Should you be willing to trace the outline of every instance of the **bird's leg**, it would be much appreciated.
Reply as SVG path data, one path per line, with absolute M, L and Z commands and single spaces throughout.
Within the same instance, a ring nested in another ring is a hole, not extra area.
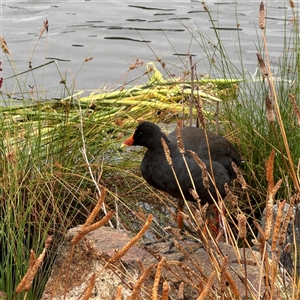
M 183 216 L 182 218 L 181 212 L 183 212 L 184 202 L 182 199 L 178 199 L 177 206 L 177 228 L 181 230 L 179 231 L 182 231 L 184 227 Z M 174 252 L 171 250 L 173 249 L 175 245 L 173 239 L 170 244 L 169 249 L 164 253 L 170 253 Z
M 181 230 L 183 229 L 184 225 L 183 218 L 181 214 L 182 211 L 183 213 L 184 201 L 181 199 L 179 199 L 177 205 L 177 227 Z
M 178 199 L 177 206 L 177 228 L 181 230 L 179 231 L 183 230 L 184 226 L 183 218 L 181 214 L 182 211 L 183 213 L 184 201 L 182 199 Z M 167 253 L 171 253 L 174 246 L 174 241 L 171 241 L 169 248 L 167 252 Z

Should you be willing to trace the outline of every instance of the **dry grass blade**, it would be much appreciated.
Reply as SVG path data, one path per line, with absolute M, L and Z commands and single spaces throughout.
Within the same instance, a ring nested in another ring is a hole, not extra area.
M 238 200 L 237 195 L 236 197 L 230 189 L 227 183 L 225 183 L 224 188 L 225 188 L 226 196 L 226 203 L 230 204 L 233 208 L 237 208 L 238 206 Z
M 261 70 L 261 71 L 263 75 L 263 77 L 268 77 L 269 75 L 269 73 L 268 68 L 267 68 L 263 59 L 259 53 L 257 53 L 257 56 L 258 60 Z
M 203 112 L 202 106 L 201 106 L 199 101 L 196 100 L 194 101 L 195 107 L 197 111 L 198 120 L 202 128 L 205 129 L 205 120 Z
M 245 285 L 245 299 L 248 299 L 248 293 L 247 280 L 248 282 L 247 273 L 247 260 L 245 246 L 245 242 L 247 235 L 247 226 L 246 228 L 247 223 L 247 219 L 245 214 L 243 213 L 241 213 L 237 215 L 238 225 L 238 230 L 239 238 L 242 240 L 243 244 L 244 267 L 245 277 L 244 281 Z
M 221 291 L 225 292 L 226 291 L 228 286 L 229 286 L 234 295 L 234 299 L 240 299 L 240 294 L 236 284 L 229 271 L 228 270 L 228 256 L 226 255 L 223 259 L 222 266 L 220 272 L 220 276 L 221 280 L 220 283 Z
M 89 283 L 89 284 L 82 298 L 81 299 L 81 296 L 79 300 L 86 300 L 90 299 L 90 298 L 92 295 L 93 290 L 95 286 L 96 280 L 96 274 L 94 273 L 91 277 Z
M 19 284 L 16 289 L 16 293 L 20 293 L 25 290 L 25 291 L 29 291 L 31 287 L 34 277 L 36 274 L 39 268 L 42 264 L 44 260 L 46 253 L 47 248 L 45 247 L 42 252 L 37 259 L 35 254 L 33 250 L 30 251 L 30 265 L 25 275 Z M 51 243 L 52 239 L 52 237 L 48 237 L 47 240 L 46 245 L 49 247 Z
M 179 284 L 178 295 L 178 300 L 184 300 L 184 282 L 182 282 Z
M 298 106 L 295 98 L 294 95 L 290 94 L 288 94 L 290 101 L 292 105 L 293 110 L 297 118 L 298 124 L 300 124 L 300 110 L 299 106 Z
M 151 224 L 153 219 L 153 215 L 152 217 L 151 213 L 148 217 L 148 218 L 141 230 L 137 233 L 137 235 L 130 240 L 125 246 L 114 254 L 108 261 L 109 263 L 113 263 L 120 259 L 123 255 L 124 256 L 131 247 L 142 238 L 143 234 L 147 231 Z
M 213 285 L 215 277 L 216 277 L 216 271 L 214 270 L 208 280 L 203 290 L 197 299 L 198 300 L 205 300 Z
M 222 265 L 220 271 L 220 283 L 219 281 L 221 291 L 223 294 L 226 293 L 227 288 L 228 284 L 228 282 L 226 280 L 225 272 L 227 268 L 228 264 L 228 255 L 227 255 L 222 258 Z
M 274 148 L 271 152 L 269 157 L 265 164 L 266 170 L 266 179 L 268 183 L 268 192 L 270 193 L 274 186 L 274 179 L 273 175 L 274 169 L 274 163 L 275 153 Z
M 152 300 L 157 300 L 158 298 L 158 289 L 161 276 L 161 274 L 162 268 L 164 264 L 166 259 L 164 257 L 163 260 L 162 258 L 158 264 L 154 281 L 152 291 Z
M 91 213 L 84 224 L 83 223 L 83 227 L 87 227 L 87 226 L 91 225 L 94 220 L 96 216 L 99 212 L 100 211 L 106 196 L 106 191 L 105 187 L 102 187 L 101 189 L 101 193 L 99 197 L 96 205 Z
M 273 225 L 273 210 L 274 198 L 271 196 L 274 196 L 270 194 L 267 198 L 265 212 L 265 229 L 264 231 L 265 235 L 265 239 L 268 240 L 270 238 Z
M 247 184 L 246 181 L 243 176 L 240 170 L 237 165 L 233 162 L 231 164 L 234 171 L 236 173 L 238 182 L 241 184 L 242 188 L 242 189 L 246 189 L 247 188 Z
M 283 245 L 286 239 L 286 234 L 288 226 L 290 222 L 293 218 L 293 212 L 294 208 L 292 203 L 291 203 L 287 212 L 285 216 L 281 227 L 281 231 L 278 243 L 279 245 Z
M 177 145 L 180 153 L 183 154 L 184 154 L 185 151 L 183 142 L 182 137 L 181 128 L 178 124 L 176 127 L 176 133 Z
M 274 178 L 273 174 L 274 170 L 274 162 L 275 152 L 273 149 L 267 161 L 266 162 L 266 177 L 268 184 L 268 191 L 266 203 L 265 216 L 265 237 L 267 241 L 270 237 L 273 225 L 273 206 L 275 197 L 274 184 Z
M 78 243 L 79 241 L 83 239 L 85 235 L 105 225 L 113 216 L 115 212 L 113 211 L 115 210 L 111 210 L 99 221 L 91 225 L 87 226 L 82 226 L 79 231 L 73 238 L 70 242 L 74 245 Z
M 206 203 L 202 208 L 200 203 L 199 201 L 198 208 L 199 206 L 198 210 L 195 206 L 191 207 L 194 208 L 193 211 L 193 212 L 195 219 L 197 225 L 199 229 L 203 228 L 204 225 L 205 227 L 206 221 L 206 212 L 208 207 L 208 203 Z
M 266 240 L 265 233 L 261 226 L 259 224 L 255 219 L 253 222 L 256 228 L 258 229 L 259 233 L 259 238 L 257 242 L 255 239 L 254 244 L 255 244 L 259 247 L 259 251 L 261 255 L 263 254 L 264 250 L 264 248 Z
M 169 298 L 169 283 L 166 281 L 164 281 L 163 286 L 162 296 L 162 300 L 168 300 Z
M 123 298 L 122 292 L 123 286 L 121 285 L 120 284 L 117 288 L 115 300 L 122 300 Z
M 20 293 L 25 290 L 25 289 L 29 275 L 35 264 L 36 260 L 36 256 L 34 251 L 32 250 L 30 250 L 30 258 L 29 267 L 25 275 L 22 279 L 20 283 L 18 285 L 16 289 L 16 293 Z
M 200 201 L 199 196 L 196 190 L 195 190 L 191 188 L 190 190 L 189 188 L 189 193 L 191 194 L 193 198 L 196 202 Z
M 168 226 L 169 227 L 165 227 L 164 230 L 172 235 L 178 240 L 182 240 L 182 237 L 180 233 L 181 229 L 179 228 L 175 228 Z
M 152 270 L 154 266 L 153 264 L 146 268 L 136 283 L 133 289 L 133 291 L 131 295 L 128 299 L 129 300 L 134 300 L 139 299 L 139 296 L 141 288 L 144 283 L 148 277 L 149 277 Z
M 11 55 L 11 54 L 7 45 L 6 40 L 2 37 L 0 35 L 0 42 L 2 50 L 4 53 Z
M 291 243 L 289 243 L 285 245 L 284 250 L 285 253 L 289 253 L 291 249 Z
M 179 251 L 181 254 L 182 252 L 182 255 L 187 257 L 189 254 L 187 250 L 177 241 L 179 240 L 173 239 L 174 245 Z
M 271 248 L 272 252 L 275 252 L 277 248 L 277 243 L 282 222 L 284 209 L 286 201 L 284 200 L 278 203 L 278 210 L 274 227 L 273 231 L 273 235 Z
M 45 31 L 48 33 L 49 27 L 48 19 L 46 18 L 43 22 L 43 26 L 40 32 L 40 35 L 39 37 L 40 39 Z
M 275 185 L 271 191 L 272 197 L 275 198 L 275 196 L 282 184 L 283 180 L 281 178 Z
M 91 57 L 86 57 L 84 61 L 84 62 L 88 62 L 92 60 L 93 60 L 93 56 L 89 56 Z
M 161 138 L 161 142 L 163 147 L 166 158 L 167 161 L 169 165 L 172 165 L 172 160 L 170 155 L 170 151 L 168 145 L 167 145 L 165 140 L 163 139 L 165 138 Z
M 45 248 L 48 249 L 52 243 L 53 239 L 53 236 L 48 236 L 45 242 Z
M 295 4 L 293 0 L 288 1 L 290 2 L 290 6 L 292 9 L 295 8 Z
M 207 169 L 205 164 L 194 151 L 190 150 L 187 150 L 192 156 L 195 161 L 201 169 L 202 170 L 202 174 L 203 184 L 205 188 L 209 189 L 210 185 L 209 181 L 209 177 Z
M 274 109 L 273 104 L 268 94 L 267 94 L 265 98 L 266 108 L 266 117 L 267 119 L 270 123 L 275 122 L 275 113 Z
M 33 268 L 36 262 L 36 255 L 34 251 L 32 250 L 30 250 L 30 256 L 29 265 L 29 269 Z
M 238 228 L 239 238 L 243 240 L 245 240 L 247 235 L 246 225 L 247 223 L 247 219 L 244 213 L 242 213 L 237 215 L 238 224 Z
M 264 4 L 262 0 L 260 4 L 259 17 L 259 25 L 260 29 L 263 29 L 261 30 L 265 29 L 265 15 Z

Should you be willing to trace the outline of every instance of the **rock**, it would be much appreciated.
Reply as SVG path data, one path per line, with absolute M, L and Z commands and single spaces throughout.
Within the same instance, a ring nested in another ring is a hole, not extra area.
M 78 231 L 80 226 L 70 229 L 65 240 L 58 251 L 58 255 L 55 261 L 51 275 L 46 285 L 42 298 L 42 300 L 53 299 L 62 299 L 65 292 L 67 296 L 66 299 L 77 299 L 86 287 L 93 273 L 99 272 L 103 267 L 108 259 L 114 254 L 115 250 L 123 247 L 131 238 L 127 231 L 121 230 L 114 230 L 107 227 L 103 227 L 95 231 L 90 233 L 75 247 L 71 256 L 71 241 L 73 237 Z M 122 266 L 120 268 L 124 272 L 111 268 L 105 268 L 97 277 L 96 287 L 93 293 L 92 299 L 114 299 L 117 286 L 127 281 L 126 269 L 130 270 L 131 281 L 135 281 L 138 277 L 139 266 L 138 265 L 138 260 L 142 260 L 150 254 L 139 247 L 133 246 L 122 258 Z M 123 294 L 125 298 L 131 294 L 131 289 L 124 287 Z
M 230 277 L 236 286 L 235 288 L 241 299 L 245 297 L 243 250 L 238 251 L 228 244 L 224 243 L 215 244 L 211 242 L 206 250 L 200 243 L 180 241 L 179 245 L 185 253 L 175 248 L 172 252 L 168 251 L 171 242 L 159 243 L 147 247 L 136 244 L 115 264 L 107 264 L 108 259 L 131 240 L 132 235 L 124 230 L 116 230 L 106 227 L 102 227 L 95 231 L 90 233 L 79 243 L 72 250 L 70 240 L 78 232 L 79 226 L 70 230 L 64 242 L 60 248 L 49 279 L 43 292 L 42 300 L 79 299 L 88 285 L 93 274 L 97 273 L 95 286 L 90 299 L 116 299 L 117 286 L 122 285 L 122 291 L 123 299 L 128 299 L 143 269 L 153 264 L 155 266 L 142 287 L 139 299 L 152 299 L 153 284 L 156 273 L 156 267 L 159 260 L 164 257 L 166 260 L 162 269 L 160 283 L 158 289 L 160 296 L 162 292 L 162 285 L 165 280 L 169 285 L 169 299 L 196 299 L 214 270 L 218 270 L 213 286 L 210 291 L 211 295 L 223 294 L 229 297 L 233 292 Z M 245 249 L 248 285 L 254 295 L 257 295 L 260 287 L 260 292 L 264 294 L 264 285 L 260 283 L 262 278 L 259 254 L 251 249 Z M 223 268 L 224 257 L 228 257 L 227 268 Z M 183 292 L 184 298 L 180 296 L 179 290 L 183 287 L 184 282 Z M 231 275 L 224 276 L 228 273 Z

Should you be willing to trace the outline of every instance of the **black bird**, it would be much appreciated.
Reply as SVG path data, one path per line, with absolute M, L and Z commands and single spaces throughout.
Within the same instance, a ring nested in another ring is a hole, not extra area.
M 152 186 L 160 190 L 165 192 L 178 199 L 178 211 L 182 211 L 184 204 L 183 198 L 170 165 L 167 161 L 161 140 L 163 137 L 169 149 L 173 167 L 175 171 L 183 193 L 186 200 L 191 201 L 195 201 L 189 191 L 193 186 L 184 161 L 177 145 L 176 130 L 172 132 L 167 136 L 162 132 L 158 125 L 146 121 L 139 124 L 132 135 L 124 142 L 122 146 L 126 146 L 137 145 L 146 147 L 147 149 L 140 167 L 143 178 Z M 207 145 L 204 129 L 195 127 L 184 127 L 180 129 L 185 151 L 184 155 L 186 160 L 202 205 L 206 203 L 212 204 L 214 202 L 212 198 L 217 199 L 216 187 L 210 182 L 209 193 L 207 188 L 203 185 L 202 171 L 191 155 L 187 150 L 193 150 L 205 164 L 208 171 L 211 175 L 211 165 L 213 170 L 213 175 L 217 189 L 222 197 L 226 195 L 224 187 L 225 183 L 229 184 L 236 176 L 231 163 L 234 162 L 238 167 L 241 163 L 241 159 L 240 155 L 233 145 L 225 138 L 210 132 L 207 132 L 209 147 Z M 183 225 L 182 218 L 178 217 L 178 227 L 182 229 Z M 209 158 L 208 148 L 211 153 Z

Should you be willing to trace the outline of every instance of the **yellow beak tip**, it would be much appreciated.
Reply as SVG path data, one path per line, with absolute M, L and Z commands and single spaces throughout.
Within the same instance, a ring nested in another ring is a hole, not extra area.
M 128 146 L 128 145 L 123 142 L 120 147 L 120 149 L 122 149 Z

